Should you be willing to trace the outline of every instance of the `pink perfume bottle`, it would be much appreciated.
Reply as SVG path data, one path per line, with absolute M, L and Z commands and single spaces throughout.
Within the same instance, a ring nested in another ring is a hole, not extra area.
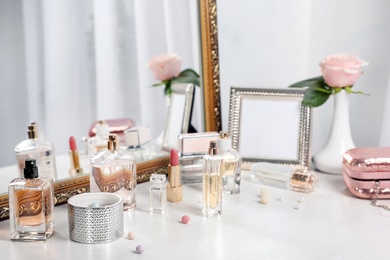
M 110 134 L 108 137 L 107 150 L 102 151 L 91 158 L 92 169 L 90 179 L 90 192 L 108 192 L 115 193 L 123 197 L 124 210 L 131 210 L 135 208 L 136 204 L 136 185 L 137 183 L 136 166 L 134 158 L 130 153 L 122 149 L 118 149 L 118 136 Z
M 35 159 L 29 159 L 31 158 L 25 160 L 24 177 L 14 179 L 9 185 L 9 202 L 10 222 L 11 240 L 33 240 L 45 240 L 52 235 L 54 228 L 54 219 L 53 214 L 54 204 L 53 181 L 51 177 L 39 177 Z
M 54 147 L 52 143 L 44 138 L 43 136 L 39 136 L 39 134 L 36 123 L 34 122 L 28 126 L 28 139 L 21 142 L 16 146 L 14 151 L 15 153 L 20 172 L 20 176 L 23 176 L 23 170 L 25 165 L 25 161 L 27 158 L 31 158 L 35 159 L 40 172 L 40 176 L 50 177 L 56 179 L 57 175 L 56 168 Z

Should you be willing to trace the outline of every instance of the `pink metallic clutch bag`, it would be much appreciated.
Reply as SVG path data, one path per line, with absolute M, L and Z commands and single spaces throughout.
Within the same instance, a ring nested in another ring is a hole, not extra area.
M 350 192 L 357 197 L 368 199 L 375 199 L 376 196 L 379 199 L 386 199 L 390 198 L 390 147 L 368 147 L 364 148 L 356 148 L 348 150 L 343 157 L 343 179 Z
M 111 134 L 117 134 L 119 137 L 121 142 L 124 142 L 124 131 L 130 128 L 135 126 L 133 119 L 129 118 L 120 118 L 116 119 L 108 119 L 104 120 L 108 125 L 109 126 L 109 130 Z M 98 123 L 98 121 L 96 121 L 91 124 L 88 134 L 90 138 L 96 135 L 96 126 Z

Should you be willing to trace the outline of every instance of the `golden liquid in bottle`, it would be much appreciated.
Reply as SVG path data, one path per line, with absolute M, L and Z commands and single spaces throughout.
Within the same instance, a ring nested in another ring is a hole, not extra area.
M 225 158 L 222 162 L 221 166 L 221 170 L 223 174 L 223 176 L 229 176 L 233 175 L 236 171 L 237 164 L 237 160 L 235 159 L 230 159 L 232 160 L 226 159 Z
M 220 200 L 219 196 L 219 192 L 221 188 L 221 183 L 220 179 L 218 175 L 205 175 L 204 178 L 203 182 L 204 188 L 204 202 L 206 206 L 206 207 L 214 209 L 218 207 L 219 201 Z

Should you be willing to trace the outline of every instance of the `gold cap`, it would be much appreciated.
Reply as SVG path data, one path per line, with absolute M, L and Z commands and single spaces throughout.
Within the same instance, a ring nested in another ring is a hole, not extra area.
M 218 154 L 217 143 L 216 141 L 210 141 L 208 152 L 209 155 L 216 155 Z
M 117 142 L 118 138 L 116 134 L 110 134 L 108 137 L 108 142 L 107 146 L 108 150 L 113 151 L 117 150 Z
M 27 130 L 28 138 L 30 139 L 34 139 L 38 138 L 38 136 L 37 127 L 35 122 L 32 122 L 28 127 L 28 132 Z
M 228 132 L 220 131 L 220 139 L 228 139 L 229 137 L 229 136 Z

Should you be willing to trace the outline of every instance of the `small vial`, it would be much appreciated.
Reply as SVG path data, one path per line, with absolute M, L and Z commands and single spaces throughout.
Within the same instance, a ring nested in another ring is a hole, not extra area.
M 149 191 L 149 207 L 150 213 L 161 213 L 164 211 L 166 202 L 166 184 L 165 186 L 166 176 L 163 174 L 152 174 L 150 178 L 150 183 L 151 185 Z
M 294 167 L 269 163 L 254 163 L 251 168 L 251 181 L 256 182 L 265 183 L 281 187 L 285 187 L 291 190 L 302 192 L 310 192 L 314 190 L 318 185 L 318 178 L 310 171 L 305 168 L 301 167 Z

